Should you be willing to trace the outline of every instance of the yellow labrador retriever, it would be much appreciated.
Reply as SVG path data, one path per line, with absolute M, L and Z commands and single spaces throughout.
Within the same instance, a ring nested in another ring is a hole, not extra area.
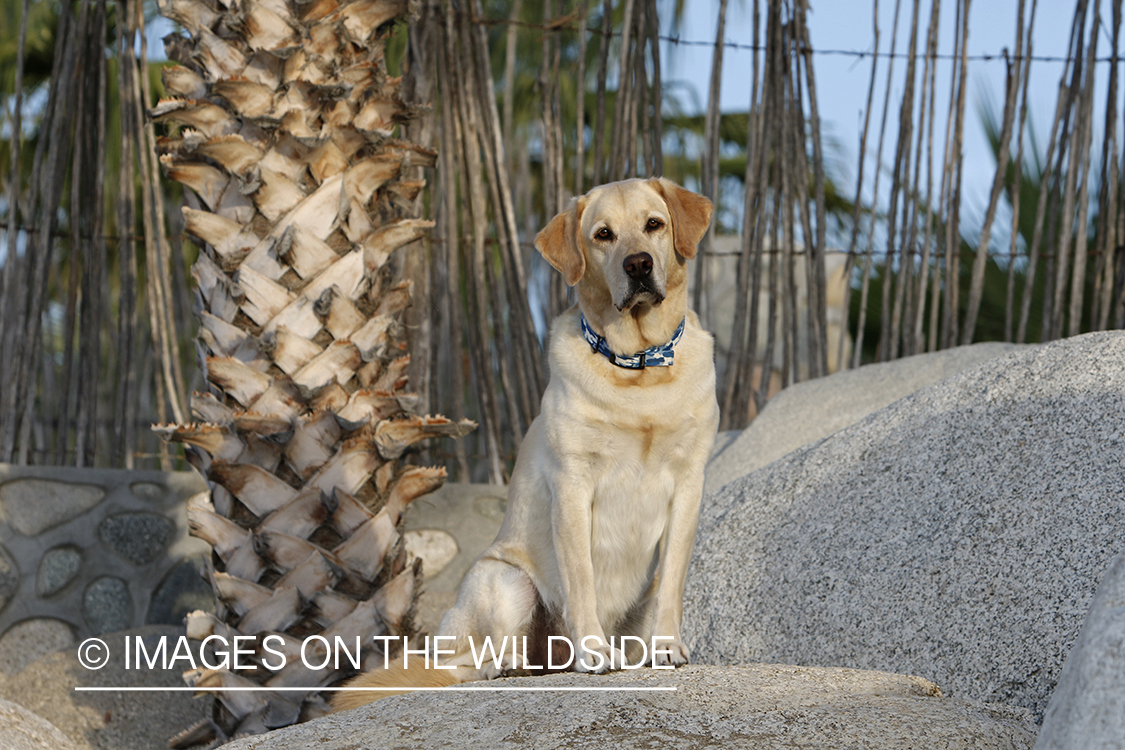
M 623 181 L 595 188 L 553 219 L 535 240 L 536 249 L 577 288 L 578 305 L 553 322 L 549 348 L 550 379 L 542 405 L 521 446 L 510 483 L 507 512 L 497 538 L 465 576 L 456 603 L 440 624 L 441 667 L 412 653 L 406 666 L 364 673 L 351 687 L 435 686 L 489 678 L 514 670 L 559 667 L 598 673 L 645 661 L 656 668 L 683 665 L 690 654 L 680 635 L 683 589 L 697 523 L 706 463 L 719 423 L 711 338 L 686 305 L 686 265 L 711 221 L 711 202 L 665 179 Z M 383 696 L 385 692 L 343 692 L 335 700 L 336 709 L 352 708 Z

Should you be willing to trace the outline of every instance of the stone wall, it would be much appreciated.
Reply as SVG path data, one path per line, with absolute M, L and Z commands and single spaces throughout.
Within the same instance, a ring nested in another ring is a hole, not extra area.
M 89 636 L 151 624 L 180 625 L 186 611 L 213 608 L 211 591 L 198 573 L 198 567 L 209 547 L 201 540 L 189 537 L 185 509 L 187 498 L 208 488 L 197 473 L 11 466 L 0 463 L 0 671 L 15 673 L 42 654 L 72 645 Z

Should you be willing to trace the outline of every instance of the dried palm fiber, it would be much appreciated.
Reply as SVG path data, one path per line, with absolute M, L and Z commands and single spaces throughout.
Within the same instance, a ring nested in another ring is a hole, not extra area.
M 193 394 L 191 405 L 197 423 L 155 427 L 166 440 L 183 443 L 190 462 L 208 478 L 212 491 L 188 504 L 189 527 L 213 547 L 207 574 L 216 596 L 216 614 L 192 613 L 187 620 L 189 636 L 257 636 L 253 670 L 204 669 L 184 674 L 189 683 L 203 689 L 257 686 L 309 688 L 308 692 L 216 692 L 211 718 L 174 739 L 173 747 L 213 744 L 305 720 L 326 712 L 319 688 L 340 682 L 358 671 L 345 659 L 314 671 L 300 660 L 300 642 L 313 635 L 361 642 L 367 666 L 384 658 L 373 635 L 413 636 L 412 614 L 421 574 L 419 561 L 408 561 L 398 523 L 405 505 L 444 482 L 445 469 L 404 466 L 399 460 L 411 446 L 430 436 L 462 436 L 476 425 L 411 413 L 417 397 L 405 391 L 407 363 L 401 313 L 410 303 L 410 285 L 393 279 L 388 260 L 395 250 L 425 235 L 433 222 L 399 218 L 424 185 L 408 168 L 435 165 L 436 152 L 396 138 L 399 126 L 417 112 L 399 97 L 399 79 L 388 77 L 383 51 L 391 23 L 407 11 L 407 0 L 241 0 L 163 0 L 161 10 L 190 34 L 165 39 L 169 57 L 179 64 L 163 73 L 169 96 L 149 113 L 155 121 L 179 126 L 159 142 L 165 175 L 186 185 L 185 229 L 203 248 L 193 269 L 201 325 L 196 345 L 210 392 Z M 280 672 L 261 667 L 279 660 L 262 649 L 265 637 L 289 656 Z

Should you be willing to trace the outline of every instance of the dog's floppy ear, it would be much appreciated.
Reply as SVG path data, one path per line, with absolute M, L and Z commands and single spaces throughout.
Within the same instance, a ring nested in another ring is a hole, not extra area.
M 542 231 L 535 238 L 535 247 L 551 265 L 563 274 L 567 284 L 572 287 L 581 279 L 585 271 L 585 256 L 579 245 L 578 230 L 579 222 L 585 202 L 581 198 L 573 202 L 570 209 L 554 217 Z
M 706 232 L 711 222 L 713 207 L 711 201 L 703 196 L 688 190 L 664 178 L 655 178 L 650 181 L 653 186 L 664 198 L 672 217 L 674 239 L 676 252 L 687 259 L 695 258 L 698 244 Z

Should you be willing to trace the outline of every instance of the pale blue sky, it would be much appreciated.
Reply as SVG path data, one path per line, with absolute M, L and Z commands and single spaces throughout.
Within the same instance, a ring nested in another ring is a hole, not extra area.
M 1014 50 L 1017 0 L 974 0 L 970 13 L 969 54 L 994 54 L 998 59 L 970 61 L 965 133 L 964 224 L 972 233 L 985 210 L 995 164 L 977 116 L 977 104 L 989 92 L 999 112 L 1004 96 L 1004 62 L 998 57 L 1005 46 Z M 835 139 L 840 147 L 833 174 L 843 182 L 845 195 L 854 194 L 863 113 L 873 59 L 817 53 L 814 62 L 824 137 Z M 719 0 L 685 0 L 685 13 L 678 33 L 681 39 L 709 43 L 702 47 L 664 41 L 662 47 L 663 79 L 689 112 L 705 107 Z M 812 0 L 809 23 L 814 49 L 873 51 L 872 0 Z M 1076 0 L 1039 0 L 1033 40 L 1035 56 L 1064 56 Z M 1030 118 L 1044 149 L 1055 103 L 1062 62 L 1033 62 L 1030 92 Z M 720 104 L 724 111 L 746 111 L 749 99 L 750 51 L 727 47 Z M 869 201 L 888 61 L 881 57 L 868 141 L 865 196 Z M 729 0 L 726 40 L 751 45 L 753 0 Z M 893 155 L 906 61 L 897 58 L 882 164 L 888 165 Z M 942 116 L 935 129 L 935 162 L 940 162 L 945 110 L 949 103 L 951 61 L 938 60 L 937 107 Z M 1093 143 L 1100 143 L 1109 64 L 1097 65 Z M 949 55 L 952 50 L 955 2 L 941 2 L 942 19 L 938 53 Z M 890 49 L 895 0 L 880 0 L 880 46 L 883 53 Z M 1098 52 L 1099 57 L 1110 55 L 1109 0 L 1102 0 L 1104 17 Z M 902 0 L 898 51 L 906 49 L 911 1 Z M 671 0 L 659 0 L 662 33 L 671 34 Z M 924 44 L 930 1 L 922 0 L 919 46 Z M 168 32 L 163 18 L 150 31 L 150 39 Z M 149 53 L 159 57 L 162 44 L 153 39 Z M 994 242 L 1007 242 L 1004 231 L 994 232 Z M 889 190 L 889 181 L 884 174 L 880 193 Z M 999 225 L 1006 221 L 1002 205 Z
M 824 130 L 842 145 L 842 169 L 836 173 L 845 179 L 845 194 L 854 194 L 859 142 L 873 59 L 819 54 L 814 59 L 819 108 Z M 976 111 L 979 99 L 989 91 L 1000 112 L 1004 94 L 1004 61 L 970 61 L 965 131 L 964 222 L 972 235 L 985 210 L 995 165 Z M 811 0 L 809 26 L 814 49 L 874 50 L 871 0 Z M 1004 47 L 1014 50 L 1017 0 L 974 0 L 969 15 L 969 54 L 1000 54 Z M 704 105 L 711 67 L 711 48 L 663 43 L 662 64 L 664 79 L 688 84 L 699 92 L 699 103 Z M 1065 56 L 1075 0 L 1039 0 L 1033 36 L 1033 55 Z M 1029 117 L 1044 150 L 1054 110 L 1063 63 L 1033 61 L 1029 97 Z M 750 51 L 726 48 L 721 103 L 723 111 L 746 111 L 749 99 Z M 687 9 L 679 35 L 684 40 L 714 40 L 719 0 L 687 0 Z M 726 39 L 731 42 L 752 44 L 752 0 L 729 0 Z M 879 59 L 879 79 L 876 86 L 867 151 L 869 160 L 864 179 L 869 199 L 888 60 Z M 891 163 L 897 130 L 898 111 L 907 61 L 897 58 L 882 164 Z M 937 108 L 941 116 L 935 129 L 935 163 L 940 161 L 945 112 L 949 102 L 951 62 L 941 59 L 937 69 Z M 1100 145 L 1109 63 L 1097 65 L 1093 143 Z M 955 2 L 941 2 L 942 19 L 938 53 L 952 53 Z M 880 51 L 889 51 L 895 0 L 880 0 Z M 1103 0 L 1103 25 L 1098 50 L 1099 58 L 1111 54 L 1109 3 Z M 912 2 L 902 2 L 898 51 L 906 49 Z M 922 0 L 919 46 L 924 44 L 931 2 Z M 669 32 L 670 13 L 662 12 L 662 27 Z M 884 175 L 879 192 L 889 190 L 889 179 Z M 994 241 L 1007 242 L 1003 231 Z

